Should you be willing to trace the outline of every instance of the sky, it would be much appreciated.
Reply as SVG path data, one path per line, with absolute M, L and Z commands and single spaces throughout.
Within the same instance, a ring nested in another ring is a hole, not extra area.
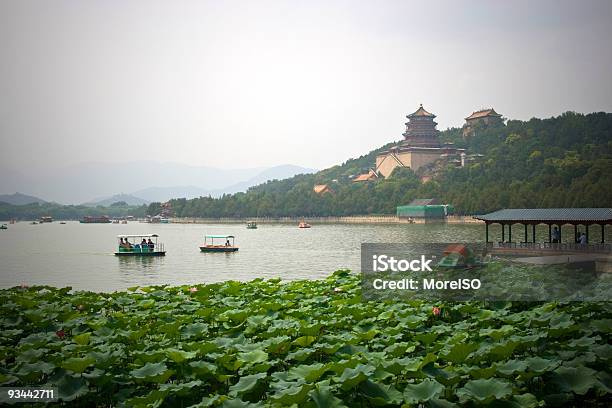
M 0 0 L 0 166 L 12 169 L 48 169 L 88 162 L 116 163 L 146 160 L 225 168 L 243 168 L 292 164 L 322 169 L 363 154 L 386 143 L 401 139 L 406 115 L 416 110 L 420 104 L 437 115 L 438 129 L 463 125 L 463 119 L 475 110 L 489 106 L 512 120 L 555 116 L 569 110 L 580 112 L 612 111 L 612 1 L 209 1 L 56 1 Z

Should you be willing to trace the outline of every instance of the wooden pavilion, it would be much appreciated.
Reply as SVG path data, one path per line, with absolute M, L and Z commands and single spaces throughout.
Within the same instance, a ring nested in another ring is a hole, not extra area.
M 494 224 L 500 224 L 502 228 L 501 235 L 501 241 L 496 245 L 501 248 L 514 248 L 559 250 L 600 251 L 609 252 L 612 248 L 611 244 L 605 244 L 605 225 L 612 225 L 612 208 L 546 208 L 544 209 L 504 209 L 483 215 L 473 217 L 485 222 L 485 241 L 489 245 L 489 225 Z M 548 225 L 548 242 L 542 243 L 536 243 L 536 227 L 540 224 Z M 599 225 L 601 229 L 601 243 L 589 243 L 589 226 Z M 512 228 L 513 224 L 522 224 L 524 228 L 524 241 L 513 243 Z M 563 236 L 562 229 L 563 225 L 570 225 L 574 227 L 572 243 L 563 243 Z M 579 225 L 585 226 L 586 245 L 575 243 Z M 552 231 L 554 225 L 558 228 L 560 238 L 558 243 L 553 242 Z M 531 226 L 531 238 L 528 234 L 529 226 Z M 506 237 L 506 225 L 507 227 L 507 240 Z

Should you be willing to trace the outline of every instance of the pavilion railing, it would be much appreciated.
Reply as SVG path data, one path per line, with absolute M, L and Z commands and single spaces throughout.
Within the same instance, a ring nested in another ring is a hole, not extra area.
M 543 242 L 539 243 L 523 242 L 488 242 L 487 247 L 495 249 L 515 249 L 538 250 L 556 252 L 597 252 L 608 253 L 612 252 L 612 244 L 608 243 L 592 243 L 588 244 L 570 243 L 553 243 Z

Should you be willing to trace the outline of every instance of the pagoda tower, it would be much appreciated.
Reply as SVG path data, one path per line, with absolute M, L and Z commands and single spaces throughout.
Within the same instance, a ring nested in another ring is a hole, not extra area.
M 403 134 L 405 140 L 402 142 L 402 146 L 411 147 L 440 148 L 441 144 L 439 138 L 439 132 L 436 128 L 437 123 L 434 121 L 435 115 L 425 110 L 421 104 L 417 111 L 407 116 L 409 121 L 406 124 L 406 130 Z

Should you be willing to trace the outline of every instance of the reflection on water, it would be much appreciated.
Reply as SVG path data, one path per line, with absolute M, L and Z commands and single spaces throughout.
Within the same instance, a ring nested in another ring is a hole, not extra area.
M 242 224 L 213 225 L 152 224 L 81 224 L 75 222 L 34 225 L 21 221 L 0 232 L 0 287 L 9 287 L 25 283 L 30 285 L 41 284 L 97 291 L 121 290 L 133 286 L 164 284 L 178 285 L 229 280 L 249 280 L 257 278 L 281 278 L 286 280 L 324 277 L 338 269 L 359 270 L 361 244 L 365 242 L 438 242 L 483 240 L 484 228 L 478 225 L 413 224 L 409 225 L 315 225 L 310 229 L 299 229 L 294 225 L 272 225 L 260 224 L 258 229 L 249 230 Z M 157 233 L 167 252 L 166 257 L 117 257 L 113 255 L 116 245 L 116 236 L 120 234 L 143 234 Z M 236 236 L 236 243 L 241 249 L 235 253 L 202 253 L 199 249 L 205 234 L 230 234 Z

